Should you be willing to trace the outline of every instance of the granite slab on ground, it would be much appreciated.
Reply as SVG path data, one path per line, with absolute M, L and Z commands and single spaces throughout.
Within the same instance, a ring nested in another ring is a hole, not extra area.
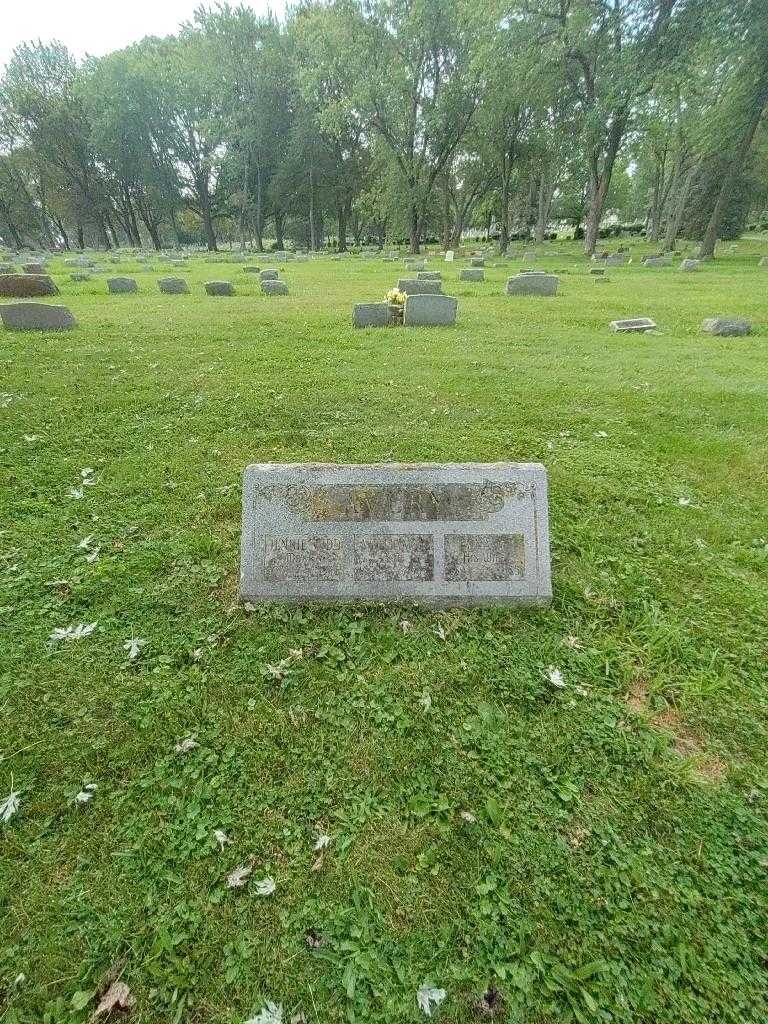
M 52 278 L 44 274 L 8 274 L 0 276 L 0 297 L 15 298 L 31 298 L 58 295 L 58 289 Z
M 702 332 L 716 336 L 730 337 L 735 336 L 745 336 L 750 334 L 752 329 L 752 323 L 744 318 L 730 317 L 718 317 L 706 319 L 702 322 L 701 328 Z
M 556 275 L 537 272 L 524 272 L 508 279 L 506 286 L 506 295 L 526 295 L 553 296 L 557 294 L 559 279 Z
M 66 306 L 32 302 L 20 302 L 0 305 L 0 319 L 7 330 L 18 331 L 60 331 L 72 329 L 77 325 L 77 320 Z
M 456 322 L 458 301 L 455 297 L 433 294 L 411 294 L 406 297 L 403 315 L 403 326 L 453 326 Z
M 551 598 L 547 481 L 545 466 L 534 463 L 452 464 L 386 464 L 364 465 L 298 464 L 258 464 L 247 467 L 244 478 L 240 586 L 241 599 L 251 602 L 344 602 L 405 601 L 445 607 L 490 604 L 547 604 Z

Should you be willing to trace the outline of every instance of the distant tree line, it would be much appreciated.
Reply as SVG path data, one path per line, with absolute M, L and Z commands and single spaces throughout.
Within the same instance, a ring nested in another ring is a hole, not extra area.
M 496 236 L 503 251 L 514 238 L 544 239 L 554 222 L 572 224 L 588 255 L 595 251 L 609 211 L 670 250 L 681 236 L 700 240 L 702 255 L 713 254 L 718 239 L 738 235 L 749 221 L 758 222 L 768 202 L 768 2 L 759 0 L 315 0 L 293 8 L 285 23 L 237 5 L 203 7 L 173 37 L 151 38 L 106 56 L 77 62 L 61 43 L 30 42 L 16 48 L 0 83 L 0 240 L 14 248 L 201 244 L 213 251 L 223 241 L 257 249 L 290 243 L 314 249 L 406 240 L 414 253 L 429 238 L 454 248 L 468 227 Z

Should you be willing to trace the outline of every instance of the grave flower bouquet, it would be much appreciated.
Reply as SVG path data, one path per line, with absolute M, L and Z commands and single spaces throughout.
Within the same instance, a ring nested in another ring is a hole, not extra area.
M 385 299 L 390 305 L 397 305 L 402 306 L 405 304 L 406 296 L 404 293 L 395 288 L 393 288 L 386 294 Z

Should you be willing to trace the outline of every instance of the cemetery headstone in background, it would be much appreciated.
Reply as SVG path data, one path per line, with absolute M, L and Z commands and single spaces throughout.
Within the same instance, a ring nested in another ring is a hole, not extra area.
M 135 293 L 139 290 L 137 283 L 134 279 L 123 277 L 107 279 L 107 285 L 110 294 L 128 294 Z
M 380 464 L 376 465 L 262 464 L 248 466 L 244 475 L 240 591 L 241 598 L 250 602 L 414 601 L 435 606 L 460 606 L 484 604 L 548 604 L 551 598 L 546 468 L 539 464 L 498 463 L 494 464 Z
M 390 325 L 392 320 L 389 304 L 386 302 L 368 303 L 355 304 L 353 308 L 353 326 L 357 328 L 370 327 L 385 327 Z
M 31 302 L 0 304 L 0 318 L 5 328 L 9 330 L 20 331 L 56 331 L 67 330 L 77 326 L 77 322 L 69 309 L 65 306 Z
M 732 318 L 720 317 L 705 319 L 702 323 L 701 328 L 702 332 L 717 336 L 731 337 L 732 336 L 745 336 L 751 333 L 752 326 L 749 320 L 741 318 Z
M 234 289 L 232 283 L 225 281 L 210 281 L 205 283 L 205 290 L 208 295 L 213 296 L 234 296 Z
M 161 293 L 168 294 L 185 294 L 189 293 L 189 287 L 185 279 L 177 278 L 162 278 L 158 280 L 158 285 Z
M 278 280 L 266 279 L 262 278 L 261 283 L 261 289 L 263 294 L 268 295 L 288 295 L 289 293 L 288 285 L 284 281 Z
M 456 298 L 440 294 L 407 294 L 403 314 L 403 326 L 453 326 L 456 322 L 458 302 Z
M 506 289 L 506 295 L 522 295 L 553 296 L 557 294 L 559 279 L 554 275 L 536 272 L 529 272 L 519 274 L 507 280 Z
M 58 289 L 51 277 L 44 274 L 9 274 L 0 276 L 0 297 L 21 298 L 52 296 L 58 294 Z

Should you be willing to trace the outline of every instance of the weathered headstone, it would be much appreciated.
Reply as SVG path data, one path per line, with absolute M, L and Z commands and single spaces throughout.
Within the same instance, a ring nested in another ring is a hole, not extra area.
M 89 273 L 81 271 L 70 273 L 70 280 L 74 283 L 80 283 L 91 280 L 91 276 Z
M 189 287 L 187 281 L 181 278 L 160 278 L 158 281 L 159 291 L 164 294 L 189 294 Z
M 397 286 L 397 290 L 407 295 L 426 294 L 442 294 L 442 284 L 440 280 L 426 280 L 418 278 L 399 278 Z
M 454 250 L 448 250 L 445 254 L 445 262 L 454 262 Z
M 0 276 L 0 297 L 19 298 L 26 298 L 50 296 L 58 294 L 58 289 L 51 277 L 44 274 L 9 274 Z
M 288 286 L 285 282 L 280 280 L 262 279 L 261 282 L 261 290 L 264 295 L 288 295 L 289 291 Z
M 77 321 L 69 309 L 65 306 L 31 302 L 0 304 L 0 318 L 6 329 L 16 331 L 55 331 L 68 330 L 78 325 Z
M 451 326 L 456 323 L 458 300 L 453 297 L 440 294 L 407 294 L 403 315 L 403 326 Z
M 605 265 L 613 267 L 624 266 L 628 263 L 626 256 L 618 253 L 605 257 Z
M 110 294 L 132 294 L 138 292 L 138 287 L 137 283 L 134 279 L 125 277 L 111 278 L 107 280 L 107 285 Z
M 390 325 L 391 321 L 391 312 L 388 303 L 384 302 L 372 303 L 355 304 L 353 308 L 353 326 L 357 328 L 372 327 L 385 327 Z
M 257 266 L 244 266 L 243 269 L 244 273 L 253 274 L 261 274 L 261 268 Z
M 267 281 L 279 281 L 279 272 L 274 269 L 265 269 L 260 272 L 260 279 L 262 282 Z
M 661 257 L 649 257 L 645 259 L 644 264 L 646 267 L 657 268 L 664 268 L 672 266 L 672 260 L 670 257 Z
M 469 268 L 465 268 L 460 271 L 459 280 L 471 282 L 480 282 L 484 281 L 484 269 L 481 267 L 471 267 Z
M 204 284 L 206 293 L 211 296 L 234 296 L 234 289 L 232 283 L 227 281 L 209 281 Z
M 22 269 L 24 273 L 32 275 L 44 275 L 46 272 L 46 268 L 43 263 L 37 262 L 30 262 L 22 265 Z
M 605 276 L 605 267 L 596 267 L 594 268 L 590 268 L 590 275 L 595 276 Z
M 618 333 L 629 333 L 638 332 L 640 333 L 655 330 L 657 325 L 654 321 L 648 318 L 636 318 L 630 319 L 612 321 L 610 325 L 613 330 Z
M 470 266 L 476 268 L 483 268 L 485 265 L 485 261 L 484 257 L 472 257 L 470 261 Z
M 552 296 L 556 295 L 559 283 L 558 277 L 550 274 L 534 272 L 522 273 L 508 279 L 506 285 L 506 295 Z
M 688 272 L 693 272 L 698 271 L 700 264 L 697 259 L 683 259 L 680 265 L 681 270 Z
M 702 332 L 717 336 L 731 337 L 732 336 L 745 336 L 751 333 L 752 326 L 749 320 L 741 318 L 734 318 L 721 317 L 706 319 L 702 322 L 701 328 Z
M 405 265 L 407 270 L 411 272 L 416 272 L 425 270 L 425 261 L 406 261 Z
M 240 595 L 245 602 L 366 601 L 409 601 L 435 606 L 463 606 L 487 604 L 548 604 L 551 592 L 546 468 L 539 464 L 420 464 L 335 465 L 313 464 L 258 464 L 249 466 L 244 474 Z
M 441 272 L 433 271 L 419 271 L 416 276 L 419 281 L 435 281 L 442 282 L 442 276 Z

